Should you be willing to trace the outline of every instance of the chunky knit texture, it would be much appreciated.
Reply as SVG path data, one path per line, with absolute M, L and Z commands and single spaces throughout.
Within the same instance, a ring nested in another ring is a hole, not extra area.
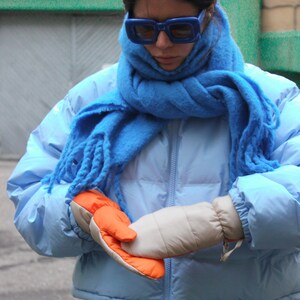
M 120 177 L 125 167 L 166 125 L 169 120 L 192 117 L 205 118 L 227 115 L 231 136 L 230 171 L 230 184 L 237 176 L 270 171 L 278 167 L 278 163 L 269 159 L 274 145 L 274 133 L 279 124 L 279 114 L 277 108 L 263 93 L 257 84 L 243 73 L 244 62 L 241 54 L 231 36 L 227 17 L 218 3 L 215 16 L 183 64 L 173 72 L 161 69 L 143 46 L 134 44 L 128 40 L 123 26 L 121 30 L 120 41 L 122 52 L 118 69 L 118 88 L 114 91 L 106 94 L 82 110 L 74 119 L 70 135 L 54 173 L 45 180 L 49 185 L 49 193 L 55 184 L 63 180 L 72 181 L 69 191 L 71 198 L 82 191 L 96 188 L 104 190 L 108 182 L 113 183 L 118 201 L 123 211 L 127 212 L 120 185 Z

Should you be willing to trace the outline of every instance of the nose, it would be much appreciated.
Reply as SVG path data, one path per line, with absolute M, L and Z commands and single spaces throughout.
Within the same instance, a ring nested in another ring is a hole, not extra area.
M 155 44 L 157 48 L 162 49 L 166 49 L 172 46 L 173 45 L 172 41 L 171 41 L 166 33 L 167 32 L 161 31 L 160 31 L 157 38 L 156 44 Z

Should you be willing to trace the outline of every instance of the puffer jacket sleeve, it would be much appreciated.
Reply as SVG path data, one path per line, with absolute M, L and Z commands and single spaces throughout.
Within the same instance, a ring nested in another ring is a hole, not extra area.
M 281 116 L 281 125 L 277 131 L 275 149 L 271 158 L 278 160 L 281 166 L 272 172 L 268 172 L 260 174 L 254 174 L 238 178 L 230 191 L 233 202 L 242 222 L 245 237 L 251 248 L 256 250 L 279 249 L 291 249 L 296 247 L 300 247 L 300 97 L 299 90 L 295 84 L 283 78 L 254 69 L 251 74 L 260 83 L 266 94 L 274 100 L 279 108 Z
M 31 134 L 28 141 L 26 152 L 17 165 L 7 183 L 7 191 L 10 198 L 14 203 L 16 208 L 14 222 L 17 229 L 33 250 L 42 255 L 61 257 L 75 256 L 100 248 L 89 235 L 83 232 L 76 224 L 69 205 L 70 200 L 66 196 L 70 183 L 67 181 L 55 186 L 50 194 L 47 191 L 46 186 L 41 183 L 42 179 L 53 171 L 57 163 L 70 131 L 70 125 L 75 114 L 83 107 L 114 87 L 115 67 L 109 69 L 93 75 L 73 88 L 64 99 L 57 104 L 48 114 L 41 123 Z

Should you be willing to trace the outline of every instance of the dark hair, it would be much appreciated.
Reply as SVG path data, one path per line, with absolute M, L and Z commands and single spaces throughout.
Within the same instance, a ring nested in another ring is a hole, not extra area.
M 183 0 L 186 2 L 190 3 L 200 9 L 205 9 L 207 8 L 217 0 Z M 126 11 L 131 11 L 133 10 L 135 5 L 137 1 L 138 0 L 123 0 L 124 6 Z

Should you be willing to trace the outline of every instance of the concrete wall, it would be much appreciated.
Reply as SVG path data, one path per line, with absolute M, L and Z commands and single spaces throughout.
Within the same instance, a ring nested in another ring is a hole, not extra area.
M 288 77 L 300 85 L 300 5 L 300 0 L 262 0 L 262 32 L 260 42 L 260 66 L 265 69 L 282 75 Z
M 101 13 L 95 14 L 52 13 L 46 12 L 13 11 L 0 13 L 0 104 L 0 158 L 4 159 L 11 158 L 18 158 L 23 155 L 30 132 L 35 128 L 54 105 L 63 98 L 71 87 L 87 76 L 118 60 L 120 49 L 118 42 L 119 29 L 122 23 L 123 18 L 122 14 Z
M 262 32 L 276 32 L 289 31 L 300 30 L 300 0 L 263 0 L 262 17 Z

